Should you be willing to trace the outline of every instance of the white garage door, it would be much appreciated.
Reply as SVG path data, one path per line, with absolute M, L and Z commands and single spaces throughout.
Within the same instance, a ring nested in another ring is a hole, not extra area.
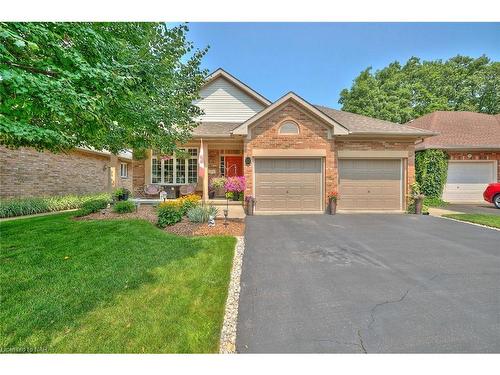
M 483 198 L 482 194 L 489 183 L 496 182 L 495 166 L 494 162 L 489 162 L 449 161 L 448 168 L 448 175 L 446 184 L 443 193 L 442 199 L 449 202 L 463 203 L 482 202 Z

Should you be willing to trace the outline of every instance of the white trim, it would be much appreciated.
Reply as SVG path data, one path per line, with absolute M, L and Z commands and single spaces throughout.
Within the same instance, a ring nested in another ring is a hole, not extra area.
M 267 158 L 293 158 L 297 159 L 310 158 L 315 158 L 326 157 L 326 149 L 264 149 L 259 149 L 255 148 L 251 151 L 254 157 Z
M 220 77 L 225 79 L 258 101 L 266 106 L 270 105 L 271 103 L 270 101 L 260 94 L 221 68 L 219 68 L 209 75 L 206 80 L 202 88 L 208 85 L 216 79 Z
M 128 178 L 128 163 L 126 162 L 120 162 L 120 178 Z M 125 174 L 121 173 L 123 172 L 123 166 L 125 166 Z
M 349 150 L 338 150 L 338 158 L 359 158 L 363 159 L 372 158 L 389 158 L 393 159 L 398 158 L 407 158 L 409 153 L 407 150 L 403 151 L 391 150 L 375 150 L 371 151 Z
M 294 93 L 290 92 L 285 95 L 262 111 L 258 113 L 233 130 L 232 134 L 248 135 L 249 127 L 278 107 L 288 101 L 293 101 L 300 105 L 320 119 L 334 130 L 334 134 L 345 135 L 349 134 L 349 131 L 343 126 Z
M 404 171 L 403 172 L 404 167 L 403 158 L 401 158 L 400 161 L 400 210 L 403 210 L 404 206 L 403 205 L 403 201 L 404 183 L 403 181 Z

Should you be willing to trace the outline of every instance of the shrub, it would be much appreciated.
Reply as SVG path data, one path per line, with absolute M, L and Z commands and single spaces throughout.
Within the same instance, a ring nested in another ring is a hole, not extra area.
M 191 222 L 200 223 L 208 222 L 210 216 L 213 216 L 215 218 L 218 212 L 218 209 L 212 205 L 207 206 L 203 205 L 197 205 L 197 206 L 190 208 L 187 213 L 187 217 Z
M 110 201 L 109 199 L 93 199 L 83 203 L 80 209 L 77 211 L 76 216 L 80 217 L 83 216 L 90 215 L 88 214 L 94 213 L 107 207 L 107 206 Z
M 113 211 L 117 213 L 130 213 L 135 211 L 135 205 L 133 202 L 129 201 L 118 201 L 120 202 L 116 202 L 113 207 Z
M 182 214 L 185 215 L 189 209 L 198 205 L 201 199 L 199 195 L 193 194 L 189 194 L 191 195 L 184 196 L 180 198 L 179 199 L 180 205 L 181 203 Z
M 130 192 L 128 189 L 121 187 L 119 188 L 118 188 L 114 191 L 113 196 L 118 200 L 127 200 L 130 193 Z
M 105 193 L 98 193 L 78 196 L 74 195 L 47 197 L 21 198 L 0 201 L 0 218 L 28 215 L 49 212 L 53 212 L 81 208 L 84 203 L 96 199 L 104 199 L 108 202 L 111 198 L 109 194 Z
M 158 226 L 163 228 L 166 226 L 172 225 L 182 220 L 183 213 L 183 209 L 182 202 L 176 199 L 177 200 L 171 200 L 160 203 L 158 207 Z
M 441 198 L 444 186 L 447 178 L 448 160 L 448 155 L 442 150 L 429 149 L 427 150 L 417 152 L 415 156 L 415 168 L 416 180 L 419 184 L 421 188 L 421 191 L 426 197 Z
M 443 207 L 447 205 L 449 203 L 444 201 L 440 198 L 430 197 L 425 197 L 424 200 L 424 205 L 428 206 L 429 207 Z

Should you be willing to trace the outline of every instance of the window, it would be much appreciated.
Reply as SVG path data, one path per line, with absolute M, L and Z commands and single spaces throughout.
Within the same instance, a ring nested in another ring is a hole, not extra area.
M 198 179 L 198 148 L 189 148 L 187 149 L 179 149 L 179 151 L 186 154 L 186 158 L 183 159 L 174 157 L 168 158 L 162 158 L 157 155 L 153 154 L 151 166 L 151 182 L 158 184 L 178 184 L 197 183 Z
M 128 164 L 126 163 L 120 163 L 120 177 L 123 178 L 128 178 Z
M 221 156 L 220 157 L 220 176 L 225 176 L 225 156 L 223 155 Z
M 299 128 L 297 124 L 295 122 L 291 121 L 286 121 L 280 126 L 279 130 L 279 134 L 290 135 L 294 135 L 299 134 Z

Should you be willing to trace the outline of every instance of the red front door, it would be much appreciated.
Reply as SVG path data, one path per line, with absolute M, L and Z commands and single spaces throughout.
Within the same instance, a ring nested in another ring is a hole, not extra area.
M 243 160 L 242 156 L 225 156 L 225 161 L 226 177 L 242 176 L 243 174 Z

